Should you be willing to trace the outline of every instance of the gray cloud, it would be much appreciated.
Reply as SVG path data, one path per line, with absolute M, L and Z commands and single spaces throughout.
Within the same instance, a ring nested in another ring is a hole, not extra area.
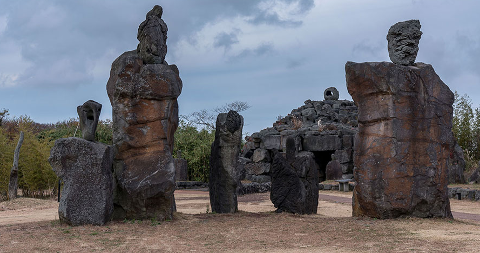
M 238 28 L 236 30 L 229 33 L 223 32 L 219 33 L 214 39 L 214 47 L 217 48 L 223 47 L 225 52 L 229 51 L 234 44 L 238 44 L 239 42 L 238 37 L 237 39 L 237 34 L 241 32 Z
M 250 48 L 242 50 L 241 52 L 236 55 L 229 57 L 227 61 L 230 62 L 236 62 L 242 59 L 252 57 L 258 58 L 259 57 L 268 55 L 274 52 L 274 47 L 273 43 L 269 42 L 267 43 L 263 43 L 258 46 L 254 48 Z

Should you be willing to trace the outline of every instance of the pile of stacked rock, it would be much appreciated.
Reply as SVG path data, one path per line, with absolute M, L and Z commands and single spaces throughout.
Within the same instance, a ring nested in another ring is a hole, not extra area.
M 245 179 L 255 182 L 269 182 L 273 158 L 273 150 L 285 150 L 286 141 L 288 137 L 294 138 L 296 151 L 308 151 L 312 153 L 316 163 L 319 167 L 319 181 L 343 178 L 351 178 L 353 171 L 353 138 L 357 131 L 357 108 L 352 101 L 344 100 L 338 100 L 339 94 L 336 88 L 330 87 L 324 91 L 324 101 L 305 101 L 305 105 L 293 110 L 290 114 L 274 123 L 273 127 L 265 129 L 246 137 L 247 142 L 242 151 L 240 161 L 245 171 Z

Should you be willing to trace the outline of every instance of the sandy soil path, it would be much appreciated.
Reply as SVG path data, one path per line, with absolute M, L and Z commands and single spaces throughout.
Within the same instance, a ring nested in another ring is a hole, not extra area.
M 51 200 L 44 200 L 24 199 L 20 198 L 13 202 L 4 202 L 0 203 L 0 226 L 26 223 L 39 221 L 58 220 L 58 202 Z M 318 214 L 328 217 L 351 217 L 351 202 L 352 192 L 324 191 L 320 191 L 319 198 Z M 210 211 L 208 191 L 202 190 L 177 190 L 175 194 L 177 209 L 179 213 L 194 214 L 209 213 Z M 275 209 L 269 198 L 269 193 L 243 195 L 238 198 L 239 210 L 253 213 L 274 211 Z M 480 222 L 480 202 L 474 202 L 466 200 L 462 201 L 451 199 L 452 212 L 455 219 L 467 220 Z

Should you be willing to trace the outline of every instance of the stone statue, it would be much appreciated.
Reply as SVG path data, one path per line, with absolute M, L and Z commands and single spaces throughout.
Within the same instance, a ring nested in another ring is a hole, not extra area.
M 180 94 L 183 86 L 178 69 L 175 65 L 167 65 L 164 60 L 166 52 L 167 27 L 161 19 L 162 11 L 161 6 L 155 6 L 147 15 L 146 20 L 140 24 L 137 38 L 141 41 L 137 49 L 123 53 L 112 63 L 112 67 L 107 85 L 107 91 L 112 107 L 114 161 L 113 166 L 116 182 L 114 219 L 149 219 L 153 218 L 159 220 L 172 219 L 175 208 L 174 196 L 175 184 L 175 167 L 172 155 L 174 139 L 174 134 L 178 126 L 178 105 L 177 98 Z
M 80 120 L 80 128 L 82 131 L 82 137 L 86 140 L 91 141 L 95 141 L 95 134 L 98 123 L 99 118 L 101 111 L 102 105 L 92 100 L 89 100 L 82 105 L 77 107 L 77 112 L 79 116 Z
M 238 211 L 237 196 L 236 191 L 238 183 L 237 172 L 236 172 L 242 136 L 243 121 L 243 117 L 236 112 L 231 110 L 227 113 L 220 113 L 217 118 L 216 125 L 215 140 L 212 146 L 210 161 L 210 174 L 209 183 L 210 201 L 213 212 L 222 213 L 232 213 Z
M 392 26 L 390 28 L 387 35 L 389 57 L 393 63 L 408 66 L 414 65 L 417 54 L 419 49 L 418 46 L 422 33 L 420 30 L 421 26 L 419 20 L 408 20 L 410 21 L 399 22 Z
M 156 4 L 153 9 L 147 13 L 146 20 L 141 23 L 138 29 L 137 39 L 140 41 L 137 47 L 137 51 L 138 55 L 142 58 L 145 64 L 165 64 L 165 58 L 167 51 L 167 47 L 166 43 L 167 37 L 167 33 L 168 29 L 166 24 L 161 18 L 163 11 L 162 7 Z

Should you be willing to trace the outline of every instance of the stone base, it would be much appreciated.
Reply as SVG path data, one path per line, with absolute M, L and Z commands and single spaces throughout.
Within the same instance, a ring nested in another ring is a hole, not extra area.
M 53 169 L 57 175 L 63 182 L 63 187 L 59 207 L 59 220 L 73 226 L 86 224 L 99 225 L 103 225 L 110 220 L 113 210 L 113 187 L 112 164 L 113 155 L 111 147 L 101 143 L 97 143 L 73 137 L 57 140 L 51 151 L 51 155 L 49 161 Z

